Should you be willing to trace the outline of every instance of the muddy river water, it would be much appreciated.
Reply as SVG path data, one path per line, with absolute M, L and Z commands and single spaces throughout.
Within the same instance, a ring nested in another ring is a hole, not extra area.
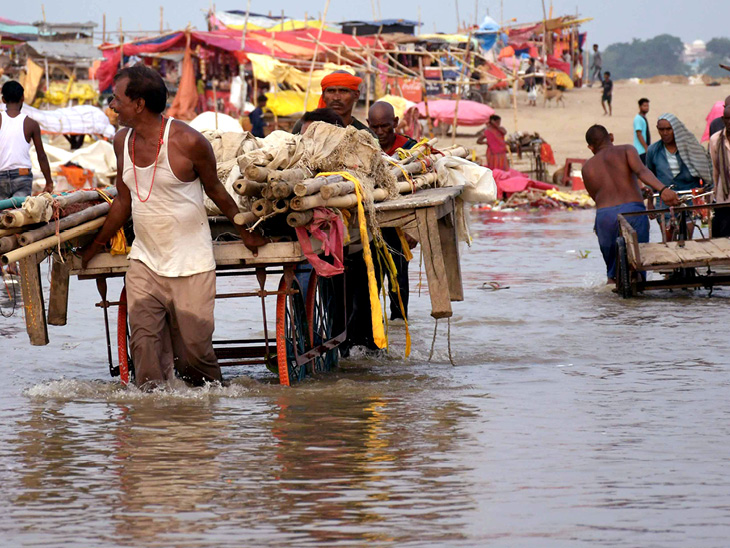
M 329 377 L 292 388 L 276 386 L 266 370 L 223 370 L 238 377 L 226 388 L 199 390 L 181 388 L 151 395 L 123 389 L 108 376 L 102 316 L 94 283 L 72 279 L 68 327 L 50 327 L 50 345 L 30 347 L 19 310 L 11 318 L 0 318 L 0 486 L 0 536 L 3 546 L 143 547 L 302 546 L 475 546 L 542 547 L 594 546 L 649 547 L 727 546 L 730 535 L 730 351 L 726 331 L 730 291 L 660 292 L 627 301 L 606 290 L 603 264 L 592 229 L 593 211 L 576 212 L 474 212 L 472 216 L 473 246 L 462 256 L 466 301 L 455 304 L 450 327 L 451 366 L 446 321 L 439 322 L 432 359 L 429 363 L 434 327 L 425 286 L 418 297 L 418 253 L 411 264 L 413 353 L 402 361 L 404 325 L 392 326 L 392 354 L 386 358 L 353 357 Z M 257 306 L 220 306 L 216 338 L 249 336 L 261 330 Z M 118 294 L 118 282 L 110 283 L 110 295 Z M 488 281 L 509 289 L 492 291 Z M 0 298 L 5 314 L 11 302 Z

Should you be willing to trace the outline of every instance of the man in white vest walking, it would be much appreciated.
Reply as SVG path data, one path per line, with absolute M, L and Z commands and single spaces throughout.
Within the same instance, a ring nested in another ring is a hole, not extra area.
M 43 192 L 52 192 L 53 186 L 50 168 L 41 138 L 41 131 L 38 123 L 21 112 L 23 106 L 24 92 L 22 85 L 15 81 L 8 81 L 2 87 L 2 99 L 6 106 L 6 111 L 0 111 L 0 200 L 11 198 L 23 198 L 31 195 L 33 178 L 31 170 L 32 166 L 30 155 L 31 140 L 35 146 L 36 152 L 41 170 L 46 182 Z
M 160 75 L 152 69 L 138 65 L 120 70 L 114 78 L 114 96 L 110 106 L 119 116 L 119 123 L 127 127 L 116 134 L 114 144 L 117 160 L 117 194 L 104 225 L 94 241 L 83 252 L 83 267 L 132 215 L 135 237 L 129 256 L 131 263 L 126 276 L 131 352 L 134 363 L 136 384 L 146 390 L 171 380 L 176 369 L 183 380 L 194 385 L 221 381 L 221 373 L 212 345 L 214 327 L 215 267 L 211 235 L 203 200 L 204 191 L 231 222 L 239 209 L 218 179 L 212 147 L 204 137 L 186 124 L 163 116 L 168 92 Z M 265 240 L 242 227 L 238 228 L 244 244 L 255 253 Z

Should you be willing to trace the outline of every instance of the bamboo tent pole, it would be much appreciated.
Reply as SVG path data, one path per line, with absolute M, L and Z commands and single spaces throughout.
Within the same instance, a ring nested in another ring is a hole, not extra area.
M 454 107 L 453 136 L 452 134 L 452 145 L 456 145 L 456 137 L 458 125 L 458 115 L 459 105 L 461 94 L 460 84 L 457 84 L 457 94 L 456 101 Z M 468 65 L 468 55 L 471 44 L 472 31 L 470 31 L 468 35 L 468 39 L 462 67 L 465 79 L 469 66 Z
M 326 0 L 324 10 L 320 22 L 320 26 L 317 39 L 315 43 L 315 48 L 312 59 L 312 62 L 310 66 L 307 86 L 305 94 L 304 103 L 303 107 L 305 112 L 307 111 L 308 99 L 310 93 L 314 67 L 316 60 L 324 26 L 328 9 L 329 8 L 330 0 Z

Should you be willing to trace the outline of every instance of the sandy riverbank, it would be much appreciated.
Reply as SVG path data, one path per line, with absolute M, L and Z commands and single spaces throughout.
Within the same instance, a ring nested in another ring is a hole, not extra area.
M 496 109 L 509 133 L 514 131 L 537 132 L 552 146 L 558 166 L 562 167 L 566 157 L 589 158 L 590 154 L 584 139 L 585 131 L 594 123 L 604 124 L 614 135 L 616 143 L 633 143 L 633 119 L 638 111 L 638 100 L 643 97 L 651 99 L 649 116 L 653 140 L 659 139 L 654 125 L 658 116 L 668 111 L 678 116 L 697 137 L 701 137 L 705 127 L 705 118 L 715 101 L 724 99 L 730 92 L 730 85 L 709 86 L 678 84 L 643 84 L 617 83 L 614 88 L 613 117 L 604 117 L 600 102 L 601 92 L 599 87 L 575 89 L 565 93 L 565 107 L 548 106 L 544 109 L 540 98 L 536 107 L 526 105 L 526 95 L 521 94 L 518 99 L 518 108 L 516 120 L 513 109 Z M 484 155 L 484 146 L 475 145 L 476 138 L 470 137 L 479 129 L 462 127 L 457 142 L 476 147 L 480 155 Z M 451 137 L 441 138 L 450 144 Z M 557 166 L 549 166 L 550 174 Z

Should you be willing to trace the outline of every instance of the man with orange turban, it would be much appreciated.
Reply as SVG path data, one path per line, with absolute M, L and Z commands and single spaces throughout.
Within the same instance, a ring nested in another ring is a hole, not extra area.
M 335 111 L 342 119 L 346 127 L 350 125 L 359 130 L 366 130 L 372 133 L 368 126 L 364 124 L 352 116 L 353 109 L 360 95 L 360 86 L 362 79 L 345 71 L 336 71 L 324 77 L 321 82 L 322 94 L 318 104 L 318 108 L 329 108 Z M 300 133 L 302 124 L 300 119 L 292 129 L 292 133 Z

